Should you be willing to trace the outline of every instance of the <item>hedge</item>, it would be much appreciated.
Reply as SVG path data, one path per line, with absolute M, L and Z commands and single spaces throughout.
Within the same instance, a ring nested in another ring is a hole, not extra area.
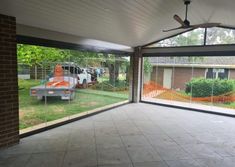
M 230 80 L 212 79 L 199 78 L 195 78 L 193 79 L 187 83 L 186 82 L 186 87 L 185 92 L 193 97 L 205 97 L 216 96 L 230 92 L 234 90 L 234 86 L 235 84 L 234 80 Z M 192 89 L 192 93 L 191 91 Z

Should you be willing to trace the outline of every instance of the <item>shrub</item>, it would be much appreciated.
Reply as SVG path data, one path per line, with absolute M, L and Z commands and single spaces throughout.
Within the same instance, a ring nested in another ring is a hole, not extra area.
M 186 87 L 185 91 L 187 94 L 191 94 L 192 97 L 205 97 L 216 96 L 233 91 L 234 89 L 234 80 L 229 80 L 213 79 L 195 78 L 193 79 L 187 83 L 186 82 Z M 192 93 L 191 91 L 192 89 Z

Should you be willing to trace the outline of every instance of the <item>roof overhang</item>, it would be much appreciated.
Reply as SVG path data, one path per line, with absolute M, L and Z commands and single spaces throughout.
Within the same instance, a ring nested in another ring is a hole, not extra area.
M 39 28 L 17 24 L 17 40 L 19 43 L 32 44 L 44 46 L 56 47 L 66 49 L 76 49 L 84 51 L 90 51 L 103 52 L 119 54 L 131 54 L 134 50 L 130 47 L 126 46 L 112 43 L 98 40 L 90 39 L 78 36 L 68 34 L 54 31 L 47 30 Z

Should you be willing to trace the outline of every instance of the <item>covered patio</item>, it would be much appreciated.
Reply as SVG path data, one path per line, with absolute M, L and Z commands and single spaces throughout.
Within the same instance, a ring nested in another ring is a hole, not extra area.
M 0 6 L 0 166 L 7 167 L 66 167 L 70 166 L 89 167 L 234 167 L 235 161 L 235 121 L 234 117 L 235 109 L 235 68 L 233 63 L 235 59 L 235 20 L 233 20 L 235 4 L 233 0 L 220 1 L 216 0 L 95 0 L 47 1 L 2 0 Z M 57 83 L 65 81 L 65 73 L 74 78 L 76 82 L 72 89 L 66 88 L 62 90 L 67 100 L 50 98 L 55 92 L 47 87 L 50 82 Z M 20 66 L 29 68 L 26 78 L 20 78 Z M 32 89 L 38 86 L 45 89 L 44 93 L 37 97 L 33 97 L 38 90 Z M 56 65 L 61 71 L 59 76 L 62 80 L 50 80 L 56 76 Z M 73 92 L 73 98 L 68 97 Z M 82 88 L 78 89 L 79 83 Z
M 0 166 L 51 166 L 56 166 L 103 167 L 190 167 L 233 167 L 235 162 L 235 145 L 234 141 L 235 123 L 233 118 L 214 115 L 153 105 L 140 103 L 141 104 L 130 104 L 107 111 L 94 116 L 47 131 L 29 137 L 23 138 L 19 144 L 8 149 L 1 151 L 0 158 Z

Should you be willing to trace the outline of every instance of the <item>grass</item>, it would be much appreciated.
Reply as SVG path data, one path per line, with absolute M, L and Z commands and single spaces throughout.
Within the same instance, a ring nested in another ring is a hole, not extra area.
M 228 108 L 233 109 L 235 109 L 235 102 L 230 102 L 232 103 L 214 103 L 213 105 L 220 107 Z
M 47 99 L 47 103 L 42 100 L 38 100 L 34 97 L 31 97 L 29 94 L 30 87 L 41 84 L 39 81 L 29 80 L 19 80 L 19 101 L 20 129 L 27 128 L 38 124 L 43 123 L 79 113 L 88 111 L 97 108 L 123 101 L 128 99 L 128 92 L 112 92 L 96 90 L 86 89 L 76 89 L 76 98 L 72 101 L 63 101 L 58 97 L 52 97 Z

